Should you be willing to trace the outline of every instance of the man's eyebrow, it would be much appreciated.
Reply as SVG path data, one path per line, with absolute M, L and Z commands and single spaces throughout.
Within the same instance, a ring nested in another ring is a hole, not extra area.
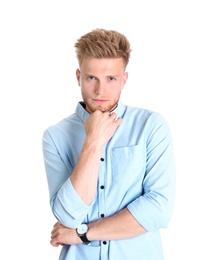
M 96 78 L 98 77 L 93 74 L 87 73 L 86 73 L 83 75 L 87 77 L 91 76 Z M 108 78 L 111 77 L 117 78 L 121 76 L 119 75 L 113 75 L 109 74 L 111 75 L 109 75 L 104 76 Z
M 85 73 L 84 76 L 90 76 L 97 77 L 94 75 L 89 73 Z
M 121 76 L 118 75 L 107 75 L 107 77 L 113 77 L 116 78 Z

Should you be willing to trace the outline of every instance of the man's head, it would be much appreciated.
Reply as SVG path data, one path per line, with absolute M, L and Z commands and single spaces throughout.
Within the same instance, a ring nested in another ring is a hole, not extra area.
M 125 69 L 129 61 L 131 49 L 130 48 L 130 44 L 126 37 L 122 34 L 116 31 L 110 30 L 100 29 L 96 29 L 82 36 L 75 44 L 77 58 L 80 66 L 84 58 L 122 58 L 124 63 Z
M 96 29 L 80 38 L 75 44 L 76 52 L 79 63 L 79 69 L 76 70 L 76 74 L 79 86 L 80 86 L 83 100 L 86 105 L 86 110 L 91 113 L 97 110 L 104 111 L 111 111 L 117 107 L 120 96 L 128 77 L 128 73 L 124 72 L 130 57 L 130 45 L 125 36 L 115 31 L 100 29 Z

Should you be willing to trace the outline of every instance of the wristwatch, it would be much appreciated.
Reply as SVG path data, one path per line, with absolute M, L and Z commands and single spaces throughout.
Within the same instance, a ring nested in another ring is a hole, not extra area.
M 87 224 L 81 224 L 76 230 L 77 233 L 80 238 L 84 244 L 89 244 L 91 241 L 88 240 L 86 236 L 88 229 L 88 228 Z

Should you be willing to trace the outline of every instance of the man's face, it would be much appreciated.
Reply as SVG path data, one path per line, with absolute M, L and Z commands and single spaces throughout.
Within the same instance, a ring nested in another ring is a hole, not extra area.
M 117 105 L 123 88 L 127 80 L 128 74 L 124 72 L 124 64 L 122 58 L 106 59 L 101 59 L 91 58 L 89 59 L 84 59 L 81 64 L 80 69 L 81 70 L 77 69 L 76 74 L 79 86 L 81 87 L 81 91 L 83 100 L 86 105 L 86 109 L 89 113 L 93 113 L 94 111 L 99 110 L 103 112 L 113 110 Z

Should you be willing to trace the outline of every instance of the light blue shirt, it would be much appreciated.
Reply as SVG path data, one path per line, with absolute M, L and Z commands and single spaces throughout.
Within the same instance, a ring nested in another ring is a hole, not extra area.
M 77 162 L 86 136 L 84 125 L 84 121 L 89 115 L 81 102 L 77 105 L 75 113 L 47 129 L 43 136 L 43 152 L 50 196 L 50 203 L 53 213 L 57 220 L 66 226 L 76 228 L 82 223 L 87 223 L 101 218 L 110 216 L 126 207 L 134 217 L 148 232 L 144 234 L 128 239 L 105 241 L 92 241 L 89 245 L 63 245 L 59 260 L 164 260 L 159 229 L 167 227 L 172 215 L 175 195 L 175 168 L 172 141 L 169 127 L 165 119 L 158 113 L 144 109 L 125 106 L 120 101 L 115 111 L 117 116 L 123 118 L 123 123 L 119 126 L 114 135 L 103 148 L 100 165 L 96 198 L 91 205 L 86 205 L 81 199 L 73 187 L 69 178 Z

